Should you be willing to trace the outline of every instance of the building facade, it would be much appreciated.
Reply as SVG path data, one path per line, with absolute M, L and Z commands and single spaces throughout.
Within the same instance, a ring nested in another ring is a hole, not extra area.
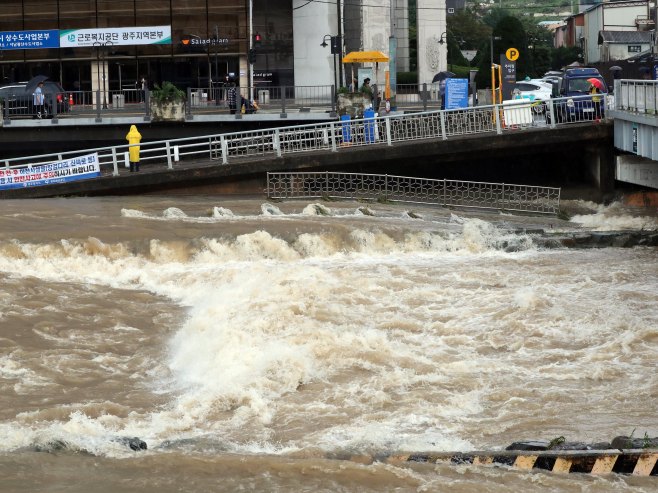
M 306 0 L 0 0 L 0 83 L 27 81 L 35 75 L 44 75 L 61 82 L 65 90 L 104 91 L 140 88 L 143 79 L 151 86 L 168 80 L 182 88 L 211 88 L 233 75 L 242 87 L 253 84 L 275 86 L 349 84 L 348 67 L 322 42 L 340 35 L 342 54 L 352 51 L 379 50 L 395 59 L 398 71 L 409 70 L 409 21 L 408 0 L 370 0 L 323 2 L 310 2 Z M 417 10 L 419 83 L 430 81 L 434 73 L 445 68 L 445 45 L 437 44 L 445 30 L 446 0 L 417 0 Z M 8 36 L 39 36 L 47 31 L 67 42 L 56 45 L 30 46 L 5 42 Z M 141 30 L 153 29 L 160 37 L 154 42 L 133 42 Z M 378 83 L 383 85 L 389 64 L 365 66 L 372 69 Z M 91 43 L 77 43 L 76 37 L 91 37 Z
M 247 82 L 247 56 L 257 32 L 261 37 L 260 47 L 255 51 L 254 80 L 267 80 L 277 84 L 293 84 L 292 6 L 290 0 L 253 0 L 253 16 L 250 16 L 250 0 L 3 0 L 0 9 L 0 33 L 52 30 L 58 31 L 121 28 L 126 29 L 137 26 L 171 26 L 171 43 L 135 45 L 99 42 L 92 46 L 37 49 L 14 49 L 0 48 L 0 80 L 5 83 L 28 80 L 39 73 L 61 82 L 66 89 L 92 90 L 97 88 L 99 67 L 104 69 L 109 91 L 133 87 L 144 77 L 152 84 L 167 80 L 183 87 L 209 87 L 224 80 L 229 73 L 239 77 L 244 86 Z

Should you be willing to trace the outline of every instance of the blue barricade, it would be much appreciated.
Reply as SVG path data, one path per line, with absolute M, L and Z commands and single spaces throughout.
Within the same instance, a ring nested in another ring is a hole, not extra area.
M 348 143 L 351 142 L 351 130 L 350 115 L 341 115 L 341 127 L 343 143 L 344 142 Z
M 375 110 L 371 108 L 364 111 L 364 137 L 366 143 L 375 143 Z

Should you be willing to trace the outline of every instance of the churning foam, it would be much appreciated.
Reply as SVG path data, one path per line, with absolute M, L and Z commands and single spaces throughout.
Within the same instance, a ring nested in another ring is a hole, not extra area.
M 134 245 L 107 244 L 94 237 L 83 241 L 66 240 L 44 245 L 13 242 L 0 245 L 0 272 L 60 282 L 95 283 L 125 289 L 144 289 L 169 298 L 189 308 L 189 317 L 168 344 L 166 362 L 171 378 L 153 383 L 154 390 L 172 395 L 168 407 L 142 415 L 92 417 L 73 407 L 68 421 L 30 422 L 29 415 L 0 426 L 0 445 L 6 450 L 62 438 L 76 447 L 100 454 L 120 455 L 125 448 L 107 437 L 138 436 L 152 443 L 210 433 L 241 447 L 254 447 L 253 443 L 240 445 L 237 430 L 246 430 L 263 439 L 261 450 L 269 450 L 268 429 L 295 405 L 287 400 L 303 384 L 329 381 L 336 402 L 325 402 L 323 395 L 313 397 L 311 405 L 331 416 L 349 408 L 357 416 L 361 408 L 391 406 L 391 396 L 406 386 L 429 386 L 444 381 L 443 370 L 416 374 L 414 367 L 388 367 L 390 361 L 407 360 L 429 366 L 433 361 L 417 352 L 434 320 L 409 311 L 409 306 L 422 306 L 426 299 L 451 297 L 449 284 L 421 278 L 427 269 L 442 265 L 453 275 L 451 261 L 461 257 L 481 258 L 483 254 L 504 256 L 511 243 L 516 250 L 532 248 L 531 239 L 502 232 L 483 220 L 454 218 L 463 231 L 409 231 L 397 238 L 379 230 L 356 229 L 345 232 L 302 233 L 287 241 L 260 230 L 231 238 L 197 238 L 193 242 L 150 240 L 138 251 Z M 292 444 L 281 444 L 281 448 L 318 444 L 329 449 L 339 446 L 380 449 L 417 448 L 463 449 L 470 445 L 436 421 L 437 413 L 447 419 L 456 407 L 472 415 L 480 410 L 480 395 L 470 391 L 457 402 L 421 402 L 412 393 L 414 412 L 405 407 L 389 415 L 355 417 L 346 424 L 338 424 Z M 524 310 L 537 306 L 533 293 L 518 292 L 515 303 Z M 166 221 L 191 219 L 180 209 L 168 208 L 160 218 Z M 10 361 L 2 361 L 0 372 L 27 379 Z M 343 383 L 338 376 L 352 372 L 366 374 Z M 141 212 L 123 209 L 123 217 L 145 218 Z M 276 208 L 265 207 L 263 214 L 276 214 Z M 417 272 L 418 279 L 407 278 L 406 271 Z M 376 327 L 391 324 L 391 334 Z M 445 367 L 450 371 L 458 371 L 455 365 Z
M 583 203 L 582 205 L 591 209 L 594 212 L 590 214 L 580 214 L 572 216 L 571 221 L 589 229 L 597 231 L 609 231 L 636 230 L 653 231 L 658 230 L 658 217 L 632 215 L 628 212 L 628 208 L 619 203 L 614 203 L 607 206 L 606 205 L 590 203 Z

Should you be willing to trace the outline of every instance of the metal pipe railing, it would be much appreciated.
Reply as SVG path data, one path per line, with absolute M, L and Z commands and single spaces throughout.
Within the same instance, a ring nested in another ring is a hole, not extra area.
M 347 120 L 255 130 L 146 142 L 140 144 L 142 160 L 163 163 L 172 166 L 172 153 L 180 159 L 197 159 L 201 156 L 207 156 L 207 161 L 218 161 L 224 164 L 247 157 L 271 155 L 277 157 L 293 153 L 323 151 L 339 152 L 344 148 L 382 144 L 391 146 L 401 142 L 428 139 L 445 139 L 470 134 L 500 133 L 527 128 L 548 127 L 547 121 L 551 118 L 550 127 L 583 121 L 572 117 L 576 115 L 586 121 L 597 121 L 605 116 L 605 99 L 599 103 L 592 102 L 591 98 L 573 102 L 573 98 L 563 98 L 547 102 L 549 110 L 536 112 L 532 103 L 523 100 L 509 103 L 455 110 L 432 111 Z M 5 168 L 27 167 L 91 153 L 98 153 L 101 169 L 119 170 L 118 162 L 129 148 L 128 144 L 116 146 L 38 155 L 3 160 Z M 577 110 L 573 114 L 569 112 L 573 107 Z

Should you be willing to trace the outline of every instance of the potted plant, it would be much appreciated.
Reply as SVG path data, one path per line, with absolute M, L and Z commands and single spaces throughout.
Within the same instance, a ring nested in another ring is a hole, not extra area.
M 150 110 L 153 121 L 184 121 L 186 100 L 187 100 L 185 92 L 178 88 L 170 82 L 166 81 L 160 86 L 156 84 L 154 89 L 150 93 Z

